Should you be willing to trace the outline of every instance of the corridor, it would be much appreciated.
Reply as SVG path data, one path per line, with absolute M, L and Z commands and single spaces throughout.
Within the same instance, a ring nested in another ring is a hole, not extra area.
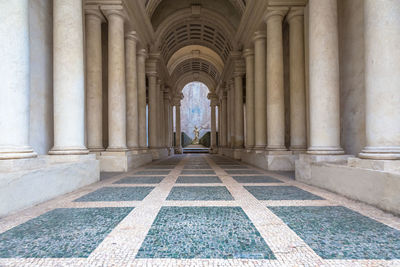
M 157 161 L 129 173 L 116 173 L 104 175 L 102 181 L 61 197 L 11 215 L 0 220 L 0 265 L 29 266 L 131 266 L 199 265 L 204 266 L 226 265 L 235 266 L 361 266 L 369 265 L 400 266 L 400 219 L 372 207 L 295 181 L 292 173 L 264 171 L 222 156 L 199 154 L 188 154 Z

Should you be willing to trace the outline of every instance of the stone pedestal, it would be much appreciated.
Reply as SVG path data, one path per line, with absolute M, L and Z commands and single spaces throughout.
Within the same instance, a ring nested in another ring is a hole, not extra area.
M 242 150 L 241 157 L 242 161 L 266 170 L 279 171 L 293 171 L 295 164 L 295 160 L 298 156 L 291 153 L 291 151 L 270 151 L 250 149 L 245 149 L 247 150 Z
M 389 172 L 400 173 L 400 161 L 396 160 L 377 160 L 367 159 L 353 158 L 349 158 L 348 161 L 348 166 L 351 167 L 378 171 Z
M 89 155 L 54 155 L 50 156 L 46 155 L 33 159 L 24 159 L 0 161 L 0 175 L 1 179 L 0 188 L 0 217 L 4 216 L 8 214 L 43 202 L 78 189 L 82 187 L 100 181 L 100 173 L 99 162 L 94 154 Z
M 167 148 L 157 148 L 155 149 L 150 149 L 150 151 L 152 155 L 152 159 L 154 160 L 163 159 L 167 157 L 168 157 L 169 153 Z
M 100 161 L 100 170 L 103 172 L 127 172 L 146 164 L 152 162 L 153 158 L 152 153 L 144 149 L 140 150 L 114 152 L 106 151 L 100 153 L 97 157 Z

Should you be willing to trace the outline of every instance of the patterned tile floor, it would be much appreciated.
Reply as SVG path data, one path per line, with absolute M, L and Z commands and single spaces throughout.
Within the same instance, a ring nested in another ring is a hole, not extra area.
M 158 161 L 129 173 L 102 174 L 102 181 L 58 198 L 0 219 L 0 266 L 400 266 L 400 219 L 370 206 L 350 200 L 332 193 L 296 182 L 292 173 L 264 171 L 221 156 L 193 154 L 177 156 L 162 161 Z

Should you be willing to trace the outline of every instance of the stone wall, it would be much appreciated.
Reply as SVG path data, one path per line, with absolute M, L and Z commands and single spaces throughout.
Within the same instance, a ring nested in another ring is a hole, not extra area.
M 31 76 L 30 99 L 30 144 L 38 154 L 47 154 L 53 144 L 53 78 L 52 35 L 52 8 L 52 0 L 29 0 L 30 10 L 30 26 L 30 70 Z

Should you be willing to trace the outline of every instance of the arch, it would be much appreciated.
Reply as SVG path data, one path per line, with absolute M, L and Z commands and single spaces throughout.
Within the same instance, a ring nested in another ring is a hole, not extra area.
M 189 72 L 180 77 L 175 83 L 175 88 L 177 93 L 181 92 L 185 86 L 186 85 L 191 82 L 195 82 L 196 81 L 201 82 L 207 86 L 210 91 L 210 92 L 214 92 L 216 87 L 216 82 L 208 75 L 204 73 L 191 73 Z
M 198 45 L 190 45 L 182 48 L 175 52 L 171 57 L 167 64 L 167 69 L 171 75 L 175 69 L 183 62 L 192 59 L 198 59 L 209 62 L 216 68 L 219 73 L 222 73 L 224 65 L 222 58 L 216 53 L 212 50 L 210 48 Z
M 163 56 L 165 61 L 168 62 L 171 56 L 181 48 L 189 45 L 198 44 L 208 47 L 218 53 L 223 60 L 226 60 L 231 50 L 236 49 L 236 45 L 233 42 L 235 34 L 235 29 L 226 19 L 218 13 L 207 9 L 202 9 L 200 18 L 193 16 L 191 8 L 186 8 L 177 11 L 160 25 L 155 33 L 156 38 L 154 46 L 154 49 L 160 51 Z

